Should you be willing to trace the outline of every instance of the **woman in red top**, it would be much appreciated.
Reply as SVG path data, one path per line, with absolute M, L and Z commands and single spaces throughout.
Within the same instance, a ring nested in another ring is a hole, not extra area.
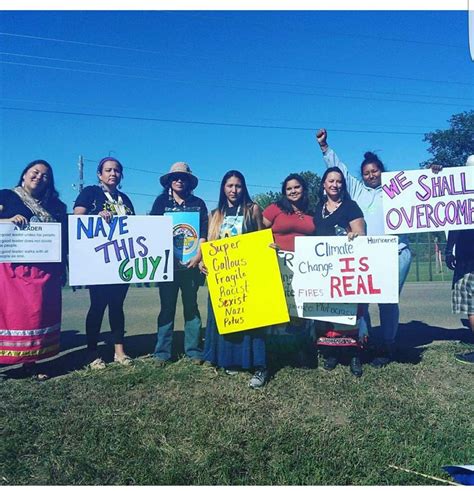
M 309 206 L 309 197 L 308 186 L 303 177 L 298 174 L 291 174 L 285 178 L 282 184 L 281 198 L 275 203 L 268 206 L 263 212 L 263 222 L 266 227 L 271 227 L 275 242 L 280 250 L 294 252 L 295 248 L 295 236 L 313 235 L 315 231 L 315 226 Z M 270 327 L 268 332 L 270 336 L 268 344 L 272 344 L 272 340 L 278 345 L 274 348 L 282 346 L 284 352 L 295 350 L 299 359 L 300 364 L 306 365 L 311 364 L 311 343 L 309 327 L 304 319 L 291 317 L 289 325 Z
M 295 236 L 313 235 L 315 228 L 309 206 L 308 186 L 304 178 L 297 174 L 291 174 L 285 178 L 282 184 L 282 196 L 280 200 L 275 203 L 268 206 L 263 213 L 263 222 L 266 227 L 271 227 L 276 244 L 280 249 L 288 251 L 294 251 Z

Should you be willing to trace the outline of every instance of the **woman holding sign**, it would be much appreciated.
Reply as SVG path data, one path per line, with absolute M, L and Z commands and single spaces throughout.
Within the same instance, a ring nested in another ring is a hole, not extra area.
M 281 191 L 281 198 L 275 203 L 269 205 L 263 212 L 263 223 L 265 227 L 271 228 L 276 245 L 279 249 L 278 254 L 281 261 L 291 260 L 294 256 L 295 244 L 295 236 L 313 235 L 315 230 L 313 219 L 313 213 L 310 209 L 308 186 L 306 180 L 298 174 L 290 174 L 283 180 Z M 306 320 L 296 317 L 292 317 L 287 325 L 269 328 L 269 334 L 276 334 L 273 339 L 281 341 L 286 351 L 291 343 L 297 346 L 299 356 L 303 365 L 307 364 L 308 348 L 311 344 L 308 329 L 305 325 Z
M 105 310 L 108 306 L 109 321 L 114 343 L 114 361 L 126 366 L 131 365 L 133 360 L 124 352 L 124 341 L 125 323 L 123 307 L 129 284 L 114 284 L 110 285 L 89 285 L 90 307 L 86 319 L 86 331 L 88 350 L 89 368 L 94 369 L 103 369 L 107 365 L 99 355 L 97 347 L 98 339 Z M 99 163 L 97 170 L 99 185 L 87 186 L 79 195 L 74 205 L 74 215 L 99 215 L 108 223 L 114 215 L 135 215 L 134 208 L 128 196 L 118 190 L 121 181 L 123 177 L 123 166 L 118 160 L 112 157 L 105 157 Z
M 359 206 L 353 201 L 349 197 L 344 176 L 341 170 L 337 167 L 330 167 L 324 173 L 321 180 L 320 193 L 320 200 L 315 210 L 314 221 L 317 236 L 326 236 L 347 235 L 350 241 L 360 235 L 365 235 L 366 227 L 363 214 Z M 351 358 L 350 365 L 351 373 L 359 378 L 362 374 L 362 366 L 358 351 L 360 346 L 359 335 L 359 330 L 335 323 L 328 323 L 330 327 L 323 336 L 318 338 L 317 345 L 323 347 L 324 363 L 324 369 L 333 370 L 338 364 L 341 346 L 358 350 Z
M 175 263 L 173 282 L 163 282 L 159 284 L 160 301 L 161 307 L 157 322 L 158 326 L 157 341 L 153 356 L 159 366 L 163 366 L 171 359 L 174 324 L 178 294 L 181 289 L 185 323 L 184 328 L 184 347 L 185 355 L 196 364 L 202 363 L 201 318 L 197 302 L 197 293 L 204 280 L 199 270 L 198 265 L 201 259 L 200 244 L 206 240 L 208 228 L 208 213 L 207 208 L 203 200 L 193 195 L 193 190 L 198 186 L 198 179 L 192 172 L 188 164 L 184 162 L 176 162 L 171 167 L 169 172 L 160 178 L 163 189 L 162 194 L 155 199 L 150 215 L 170 215 L 173 220 L 173 236 Z
M 26 374 L 34 376 L 38 380 L 44 380 L 48 378 L 46 374 L 38 372 L 35 362 L 56 355 L 59 351 L 61 316 L 61 288 L 65 278 L 65 260 L 61 263 L 0 263 L 0 364 L 13 364 L 22 363 Z M 43 222 L 60 222 L 65 228 L 67 221 L 66 206 L 59 198 L 54 183 L 53 171 L 49 163 L 43 160 L 35 160 L 26 166 L 21 174 L 17 186 L 11 190 L 0 190 L 0 223 L 12 223 L 22 228 Z M 66 244 L 63 239 L 63 259 L 66 255 Z M 64 229 L 63 238 L 67 236 Z
M 341 170 L 348 183 L 348 191 L 351 198 L 355 200 L 362 209 L 367 225 L 367 235 L 384 235 L 384 218 L 382 200 L 381 174 L 385 171 L 384 165 L 374 153 L 366 152 L 360 167 L 362 181 L 355 177 L 349 172 L 345 164 L 341 162 L 337 155 L 327 144 L 327 133 L 326 129 L 320 129 L 316 136 L 327 167 L 336 166 Z M 369 329 L 370 337 L 376 342 L 378 353 L 371 363 L 375 368 L 380 368 L 388 364 L 393 358 L 395 341 L 398 329 L 399 317 L 399 304 L 379 304 L 381 340 L 377 342 L 377 332 L 371 328 L 369 313 L 366 307 L 364 317 Z M 404 283 L 409 272 L 412 256 L 407 235 L 399 235 L 399 291 L 401 292 Z
M 267 380 L 265 334 L 264 330 L 260 329 L 223 335 L 218 334 L 217 326 L 210 299 L 209 297 L 208 308 L 208 318 L 205 335 L 204 360 L 225 369 L 226 373 L 230 375 L 236 374 L 239 369 L 247 370 L 252 369 L 254 373 L 249 382 L 250 388 L 258 388 L 263 386 Z M 213 210 L 210 217 L 208 239 L 209 241 L 243 234 L 263 229 L 262 213 L 259 207 L 251 200 L 244 177 L 239 171 L 231 170 L 226 173 L 221 182 L 218 208 Z M 205 266 L 201 264 L 203 272 L 207 272 Z

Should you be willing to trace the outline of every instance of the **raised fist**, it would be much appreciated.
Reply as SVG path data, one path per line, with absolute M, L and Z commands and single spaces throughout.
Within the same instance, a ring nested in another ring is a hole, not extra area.
M 316 134 L 316 138 L 318 142 L 319 145 L 322 146 L 322 147 L 327 145 L 327 133 L 326 129 L 322 128 L 324 129 L 319 129 Z

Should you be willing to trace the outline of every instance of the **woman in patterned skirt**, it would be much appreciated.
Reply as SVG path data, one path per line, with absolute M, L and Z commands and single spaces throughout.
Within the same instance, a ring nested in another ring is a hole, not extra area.
M 65 273 L 65 260 L 61 263 L 0 263 L 0 364 L 22 364 L 26 375 L 32 375 L 38 380 L 44 380 L 48 378 L 47 374 L 39 372 L 36 366 L 37 361 L 54 356 L 59 352 L 61 317 L 61 289 Z M 26 166 L 20 176 L 19 182 L 15 188 L 0 190 L 0 223 L 12 223 L 20 227 L 26 226 L 31 222 L 59 222 L 66 225 L 66 206 L 59 198 L 54 183 L 53 171 L 49 163 L 43 160 L 35 160 Z M 65 258 L 65 247 L 63 247 L 63 258 Z M 66 236 L 64 228 L 62 236 Z

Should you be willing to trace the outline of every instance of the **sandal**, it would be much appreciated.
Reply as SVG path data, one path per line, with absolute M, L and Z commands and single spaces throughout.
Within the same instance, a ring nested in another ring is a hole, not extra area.
M 88 364 L 88 368 L 94 370 L 98 370 L 105 369 L 106 367 L 106 365 L 104 361 L 99 357 L 95 359 L 90 363 Z
M 116 362 L 124 366 L 129 366 L 133 365 L 133 361 L 128 355 L 120 356 L 120 357 L 115 354 L 114 357 L 114 362 Z
M 49 375 L 45 373 L 41 373 L 37 372 L 37 368 L 35 363 L 31 363 L 27 364 L 23 364 L 23 370 L 26 376 L 29 377 L 34 380 L 40 382 L 48 380 L 50 377 Z

